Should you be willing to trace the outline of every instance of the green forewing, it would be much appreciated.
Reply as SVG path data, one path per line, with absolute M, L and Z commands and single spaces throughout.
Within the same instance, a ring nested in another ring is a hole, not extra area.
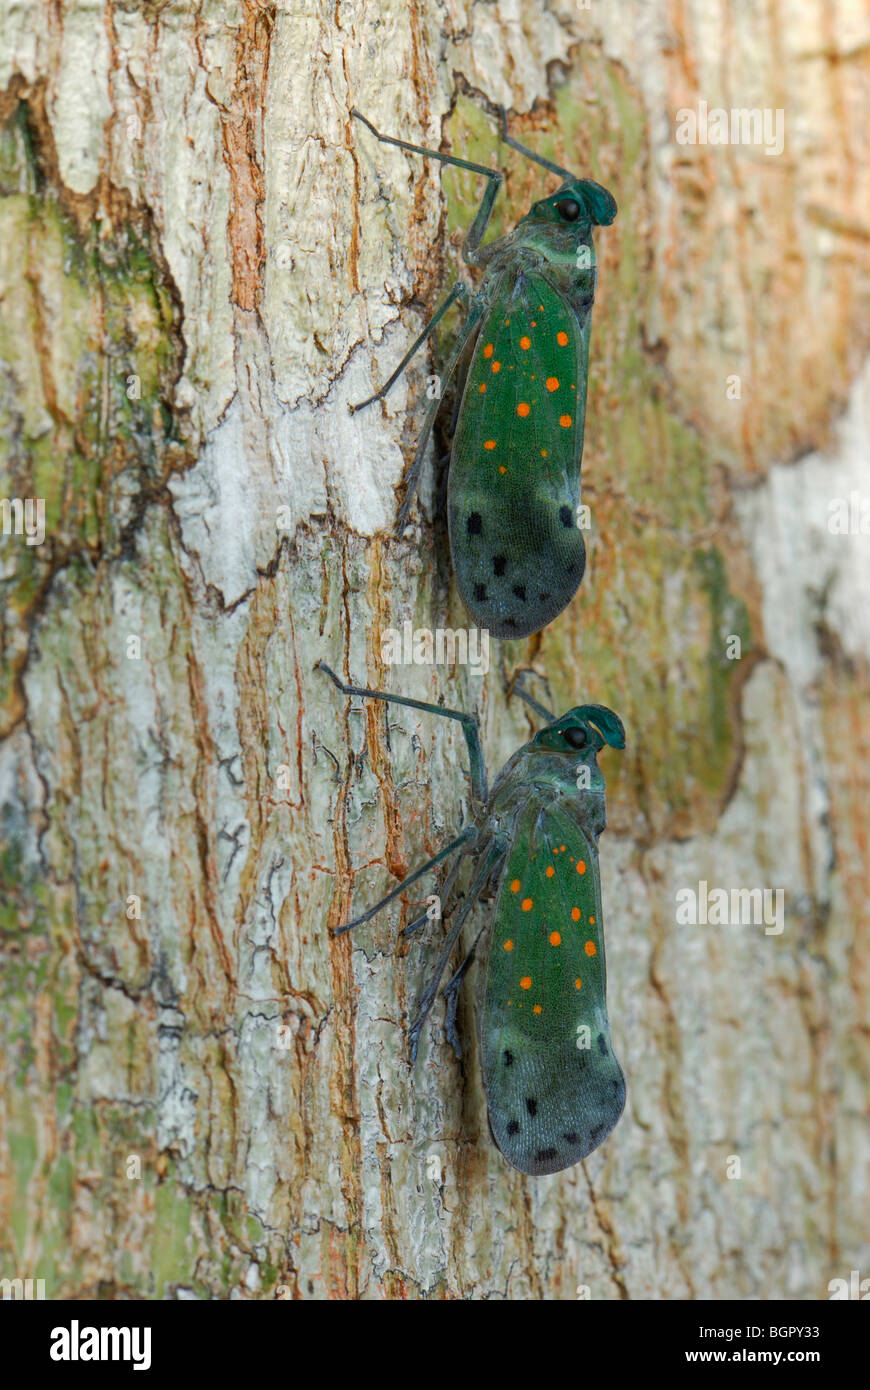
M 622 1071 L 613 1053 L 606 1008 L 606 980 L 597 848 L 563 807 L 546 809 L 536 797 L 522 814 L 501 885 L 487 959 L 479 1019 L 484 1077 L 491 1129 L 498 1147 L 513 1166 L 530 1175 L 549 1174 L 573 1165 L 601 1144 L 616 1124 L 624 1107 L 625 1085 Z
M 452 449 L 448 488 L 448 516 L 452 554 L 461 595 L 474 620 L 498 638 L 523 637 L 543 628 L 567 605 L 580 583 L 585 565 L 585 548 L 578 524 L 591 302 L 578 312 L 542 273 L 524 271 L 504 276 L 478 335 L 468 374 Z

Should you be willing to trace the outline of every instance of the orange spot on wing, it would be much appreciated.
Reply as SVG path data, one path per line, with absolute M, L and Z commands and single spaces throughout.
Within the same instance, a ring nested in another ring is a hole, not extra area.
M 521 884 L 519 879 L 516 879 L 511 882 L 510 887 L 511 892 L 515 893 L 520 890 Z
M 506 466 L 500 464 L 499 469 L 500 474 L 504 474 L 508 471 L 507 470 Z
M 533 906 L 533 900 L 530 898 L 526 898 L 522 900 L 521 906 L 523 911 L 527 912 L 531 910 Z
M 561 346 L 567 345 L 568 341 L 568 335 L 563 331 L 559 331 L 557 334 L 557 343 Z
M 494 349 L 493 344 L 490 343 L 485 346 L 483 350 L 483 354 L 486 359 L 492 357 Z
M 531 341 L 529 337 L 524 335 L 520 340 L 520 347 L 524 350 L 528 350 L 531 345 Z
M 552 931 L 549 936 L 549 942 L 553 947 L 560 945 L 562 939 L 560 933 L 557 931 Z
M 545 458 L 549 455 L 547 450 L 542 448 L 540 452 L 541 453 L 541 457 Z
M 582 981 L 578 976 L 574 982 L 575 989 L 580 989 L 582 985 Z
M 524 976 L 520 981 L 520 985 L 522 989 L 526 990 L 530 989 L 532 984 L 532 979 L 528 976 Z
M 595 943 L 591 941 L 587 941 L 585 945 L 585 951 L 588 956 L 592 957 L 596 955 L 597 951 Z
M 546 379 L 546 387 L 548 391 L 553 392 L 559 388 L 559 380 L 556 378 L 551 376 Z
M 513 948 L 514 944 L 512 940 L 509 939 L 504 942 L 504 950 L 510 952 Z
M 555 869 L 552 865 L 547 867 L 546 872 L 546 876 L 551 879 L 555 873 Z
M 564 414 L 559 417 L 559 423 L 561 427 L 566 428 L 570 427 L 572 423 L 572 418 L 569 414 Z
M 579 908 L 575 906 L 572 910 L 571 913 L 572 920 L 576 922 L 580 920 L 581 912 Z
M 584 861 L 579 860 L 577 864 L 577 873 L 583 875 L 586 871 L 586 866 Z
M 595 919 L 592 915 L 589 919 L 589 923 L 594 925 L 595 923 Z
M 490 451 L 495 449 L 496 445 L 496 441 L 491 439 L 484 442 L 484 449 Z
M 565 852 L 566 847 L 564 844 L 560 846 L 560 850 L 561 852 Z
M 491 369 L 493 373 L 498 373 L 501 368 L 501 363 L 498 361 L 493 361 Z
M 530 414 L 530 405 L 525 402 L 520 402 L 517 407 L 517 413 L 520 417 L 524 418 Z
M 538 1005 L 533 1006 L 533 1013 L 538 1014 L 542 1013 L 542 1006 L 538 1004 Z
M 479 393 L 484 394 L 487 388 L 485 382 L 480 384 L 479 389 Z

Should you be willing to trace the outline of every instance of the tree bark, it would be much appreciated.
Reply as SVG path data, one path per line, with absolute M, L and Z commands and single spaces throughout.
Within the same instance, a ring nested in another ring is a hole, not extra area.
M 2 536 L 2 1128 L 0 1132 L 0 1275 L 45 1279 L 48 1298 L 827 1298 L 829 1279 L 870 1271 L 868 1194 L 870 537 L 830 525 L 867 486 L 870 197 L 867 9 L 601 0 L 314 5 L 248 0 L 212 7 L 167 0 L 2 0 L 0 271 L 4 498 L 45 499 L 45 541 Z M 398 935 L 429 883 L 349 937 L 327 930 L 370 905 L 455 834 L 469 811 L 464 743 L 447 720 L 345 700 L 313 666 L 321 658 L 355 681 L 480 712 L 491 777 L 534 725 L 502 688 L 500 658 L 547 675 L 555 708 L 601 700 L 625 719 L 629 748 L 602 754 L 610 819 L 601 847 L 611 1025 L 630 1091 L 625 1115 L 607 1143 L 576 1169 L 535 1181 L 509 1169 L 489 1139 L 469 994 L 460 1011 L 466 1057 L 457 1063 L 434 1014 L 412 1071 L 404 1038 L 440 934 L 409 943 Z M 573 605 L 539 638 L 492 649 L 491 671 L 383 663 L 387 628 L 463 628 L 431 462 L 410 530 L 397 540 L 394 519 L 435 366 L 422 354 L 384 403 L 352 417 L 346 408 L 387 378 L 435 307 L 480 194 L 479 181 L 376 143 L 348 114 L 355 105 L 383 131 L 509 170 L 493 227 L 510 228 L 556 181 L 501 145 L 488 103 L 505 103 L 515 137 L 614 190 L 620 215 L 599 233 L 583 490 L 592 514 L 587 575 Z M 784 928 L 679 924 L 677 894 L 699 886 L 784 889 Z M 784 112 L 782 153 L 754 144 L 679 144 L 677 112 L 700 104 Z

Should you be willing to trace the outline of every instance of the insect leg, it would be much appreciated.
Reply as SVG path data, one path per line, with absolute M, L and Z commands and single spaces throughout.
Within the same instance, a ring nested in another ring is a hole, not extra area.
M 477 833 L 474 827 L 470 826 L 427 862 L 414 871 L 372 908 L 347 923 L 333 929 L 331 934 L 337 936 L 345 933 L 373 917 L 416 881 L 474 837 Z
M 557 716 L 536 700 L 524 689 L 523 679 L 529 672 L 529 668 L 523 668 L 507 686 L 507 695 L 516 694 L 531 708 L 545 718 L 548 723 L 554 722 Z M 531 674 L 537 674 L 533 670 Z
M 457 1059 L 461 1061 L 462 1049 L 455 1028 L 459 993 L 464 978 L 475 956 L 476 947 L 488 924 L 486 924 L 478 934 L 471 948 L 460 966 L 446 986 L 443 992 L 447 1007 L 445 1022 L 445 1030 L 447 1038 L 453 1047 Z
M 438 896 L 442 907 L 447 903 L 452 892 L 461 862 L 461 856 L 454 860 L 440 888 Z M 429 920 L 427 911 L 406 926 L 402 932 L 403 936 L 409 937 L 415 934 Z
M 441 319 L 456 300 L 468 294 L 468 287 L 460 280 L 448 294 L 431 319 L 426 325 L 398 366 L 381 388 L 371 396 L 360 402 L 347 406 L 352 415 L 385 396 L 401 375 L 410 361 L 432 332 Z
M 396 138 L 383 135 L 354 107 L 350 113 L 365 124 L 380 142 L 390 144 L 402 149 L 433 158 L 442 163 L 484 175 L 489 180 L 472 226 L 467 233 L 462 245 L 463 256 L 467 262 L 474 264 L 476 251 L 482 240 L 491 216 L 496 196 L 503 180 L 502 172 L 454 156 L 415 145 Z
M 487 799 L 487 778 L 480 737 L 478 718 L 468 713 L 383 692 L 344 684 L 325 662 L 317 661 L 314 668 L 323 670 L 343 694 L 377 699 L 453 719 L 462 724 L 470 761 L 470 771 L 473 801 L 484 804 Z
M 408 473 L 405 496 L 397 519 L 396 534 L 401 534 L 407 524 L 409 511 L 418 486 L 426 448 L 441 403 L 440 398 L 434 399 L 428 410 L 422 426 L 413 462 Z M 455 370 L 482 313 L 482 309 L 478 309 L 469 316 L 460 340 L 448 363 L 443 376 L 442 385 L 446 385 Z
M 506 110 L 503 106 L 498 106 L 501 128 L 501 137 L 503 142 L 535 163 L 559 175 L 566 181 L 574 181 L 576 176 L 574 174 L 520 143 L 508 133 Z
M 421 997 L 420 1008 L 408 1035 L 411 1064 L 416 1060 L 420 1032 L 437 996 L 443 974 L 465 921 L 481 894 L 489 878 L 505 856 L 502 846 L 495 846 L 489 853 L 473 879 L 467 896 L 451 928 L 444 946 Z

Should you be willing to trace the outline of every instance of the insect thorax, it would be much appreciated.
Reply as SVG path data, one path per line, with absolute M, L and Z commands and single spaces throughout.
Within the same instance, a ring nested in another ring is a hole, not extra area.
M 597 265 L 590 223 L 582 223 L 567 227 L 524 220 L 509 233 L 483 248 L 479 256 L 495 272 L 511 267 L 520 270 L 564 267 L 581 271 L 594 272 Z
M 561 803 L 572 817 L 590 834 L 597 838 L 605 826 L 605 781 L 593 752 L 579 756 L 576 752 L 555 753 L 526 746 L 515 753 L 504 766 L 493 785 L 487 809 L 487 817 L 501 820 L 503 828 L 508 828 L 531 797 L 536 796 Z M 588 769 L 588 776 L 580 774 L 583 768 Z

